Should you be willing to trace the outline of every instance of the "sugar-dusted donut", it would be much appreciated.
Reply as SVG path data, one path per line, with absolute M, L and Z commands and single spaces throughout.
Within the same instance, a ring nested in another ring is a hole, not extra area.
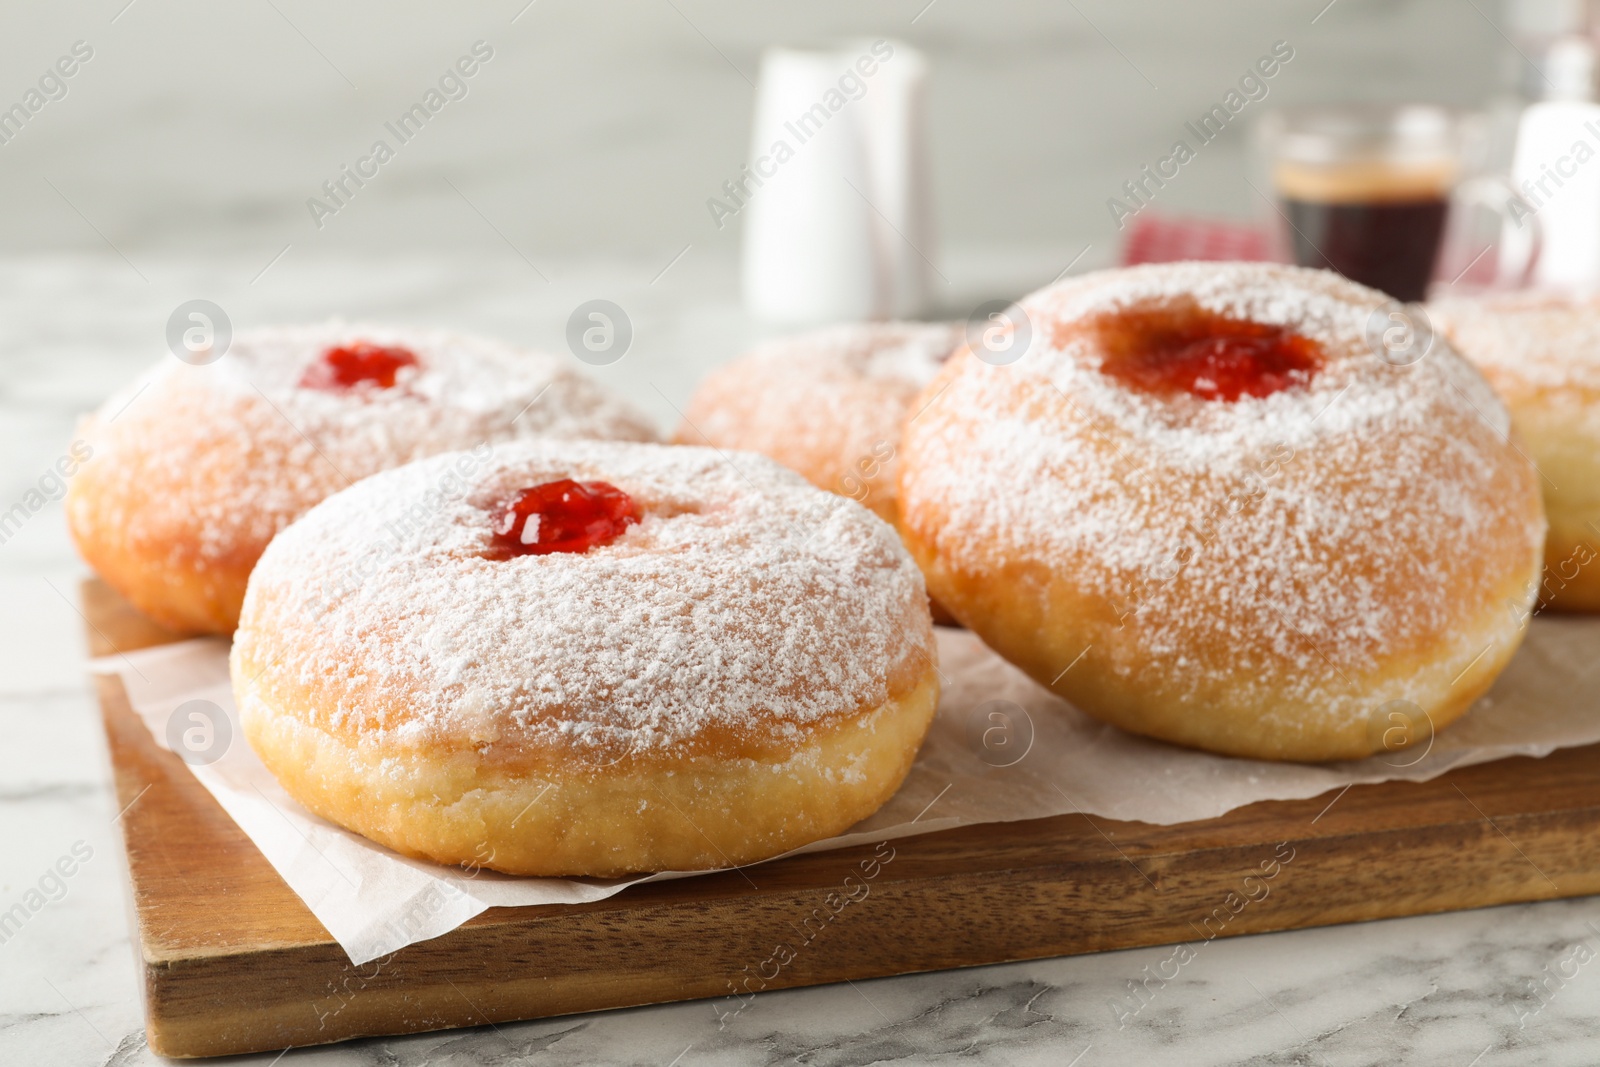
M 1546 544 L 1544 573 L 1539 586 L 1542 607 L 1570 611 L 1600 612 L 1600 301 L 1547 294 L 1523 294 L 1448 301 L 1431 307 L 1433 325 L 1444 332 L 1460 352 L 1477 365 L 1509 406 L 1514 429 L 1525 451 L 1542 473 L 1541 485 L 1550 528 Z
M 1019 360 L 1000 367 L 960 353 L 928 389 L 928 409 L 905 430 L 900 481 L 903 534 L 937 598 L 997 651 L 1089 713 L 1136 733 L 1232 755 L 1297 760 L 1356 759 L 1457 718 L 1488 686 L 1520 642 L 1534 600 L 1545 528 L 1536 472 L 1511 443 L 1506 409 L 1479 374 L 1442 340 L 1419 362 L 1402 366 L 1367 337 L 1387 298 L 1332 274 L 1270 264 L 1157 265 L 1095 274 L 1046 288 L 1023 301 L 1032 340 Z
M 407 855 L 522 874 L 608 876 L 644 870 L 711 868 L 754 861 L 838 832 L 874 811 L 900 786 L 933 715 L 939 691 L 924 581 L 891 528 L 859 505 L 819 491 L 763 456 L 739 454 L 736 467 L 711 449 L 597 442 L 526 441 L 500 445 L 485 463 L 468 453 L 443 455 L 375 476 L 329 498 L 271 542 L 252 575 L 232 653 L 232 677 L 245 735 L 284 787 L 310 810 Z
M 673 436 L 675 443 L 760 452 L 795 470 L 816 486 L 860 501 L 892 525 L 897 519 L 896 459 L 902 426 L 914 401 L 964 339 L 959 325 L 894 322 L 836 326 L 769 341 L 709 374 L 696 389 Z
M 799 472 L 814 485 L 861 502 L 886 521 L 897 525 L 897 459 L 902 423 L 916 415 L 912 404 L 964 338 L 958 324 L 891 322 L 835 326 L 769 341 L 708 375 L 697 387 L 672 438 L 675 443 L 760 452 Z M 935 621 L 948 624 L 955 621 L 936 601 L 931 606 Z
M 173 630 L 226 633 L 234 628 L 250 571 L 271 537 L 321 499 L 373 473 L 433 454 L 531 436 L 656 439 L 646 418 L 551 356 L 523 352 L 480 337 L 335 324 L 241 332 L 219 361 L 195 366 L 169 357 L 104 404 L 79 430 L 93 454 L 71 483 L 66 505 L 69 527 L 85 560 L 142 612 Z

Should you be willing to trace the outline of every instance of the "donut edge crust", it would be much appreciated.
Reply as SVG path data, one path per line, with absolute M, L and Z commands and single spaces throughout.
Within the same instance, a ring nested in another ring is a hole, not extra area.
M 517 773 L 481 762 L 472 752 L 442 753 L 386 750 L 378 741 L 347 742 L 308 724 L 292 710 L 271 707 L 257 683 L 258 665 L 244 661 L 235 645 L 232 667 L 236 700 L 247 741 L 286 790 L 310 811 L 407 856 L 452 865 L 483 867 L 514 875 L 618 877 L 645 871 L 714 869 L 751 863 L 841 832 L 876 811 L 901 786 L 934 716 L 939 696 L 938 674 L 931 662 L 909 689 L 874 708 L 810 728 L 804 744 L 780 761 L 714 757 L 623 759 L 608 767 L 566 767 L 557 774 Z
M 1574 389 L 1570 395 L 1554 395 L 1503 388 L 1516 433 L 1541 474 L 1541 488 L 1549 526 L 1545 550 L 1545 570 L 1539 590 L 1542 610 L 1576 613 L 1600 612 L 1600 427 L 1595 427 L 1592 412 L 1600 402 L 1600 394 L 1588 389 Z M 1503 387 L 1507 384 L 1502 376 L 1490 380 Z
M 265 540 L 240 541 L 223 557 L 206 557 L 194 526 L 167 511 L 156 517 L 145 503 L 149 498 L 178 499 L 201 492 L 224 493 L 226 488 L 214 484 L 199 488 L 184 479 L 169 477 L 138 442 L 119 458 L 110 447 L 112 434 L 96 418 L 81 421 L 78 434 L 95 444 L 95 452 L 69 483 L 64 505 L 67 527 L 81 557 L 107 583 L 141 613 L 166 629 L 185 634 L 205 633 L 228 634 L 236 628 L 250 573 L 265 546 Z M 138 513 L 142 520 L 132 526 L 119 517 Z
M 1007 582 L 992 580 L 992 575 L 958 575 L 913 535 L 906 542 L 933 587 L 961 614 L 982 622 L 982 640 L 1040 684 L 1088 714 L 1134 734 L 1228 756 L 1277 761 L 1319 762 L 1362 759 L 1383 752 L 1383 729 L 1373 729 L 1392 682 L 1403 680 L 1436 733 L 1461 717 L 1487 691 L 1512 658 L 1524 638 L 1544 560 L 1537 553 L 1503 585 L 1502 596 L 1488 600 L 1478 618 L 1465 621 L 1433 655 L 1391 658 L 1376 671 L 1348 678 L 1366 714 L 1338 716 L 1322 706 L 1296 705 L 1291 699 L 1256 704 L 1236 703 L 1206 707 L 1152 705 L 1113 672 L 1097 670 L 1092 651 L 1064 677 L 1057 664 L 1071 662 L 1079 651 L 1096 640 L 1095 606 L 1079 600 L 1071 589 L 1039 574 L 1033 578 L 1049 608 L 1035 616 L 1024 610 L 1024 600 L 1006 595 Z M 1293 732 L 1267 727 L 1266 720 L 1293 713 L 1300 728 Z

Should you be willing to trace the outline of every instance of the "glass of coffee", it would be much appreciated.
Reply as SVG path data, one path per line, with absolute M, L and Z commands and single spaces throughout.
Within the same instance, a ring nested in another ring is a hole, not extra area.
M 1514 192 L 1502 181 L 1479 174 L 1468 179 L 1472 151 L 1470 127 L 1447 109 L 1423 105 L 1326 107 L 1274 113 L 1263 120 L 1261 144 L 1277 207 L 1284 258 L 1302 266 L 1330 269 L 1406 303 L 1423 300 L 1437 273 L 1452 211 L 1463 216 L 1486 211 L 1509 219 Z M 1483 263 L 1506 285 L 1518 286 L 1532 270 L 1531 252 L 1512 254 L 1503 253 Z

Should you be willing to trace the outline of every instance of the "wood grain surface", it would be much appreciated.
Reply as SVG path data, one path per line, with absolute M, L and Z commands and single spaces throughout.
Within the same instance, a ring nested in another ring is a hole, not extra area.
M 135 906 L 150 1048 L 174 1058 L 226 1054 L 706 997 L 708 1023 L 735 1013 L 761 990 L 1138 946 L 1186 943 L 1196 952 L 1210 938 L 1600 893 L 1600 746 L 1559 751 L 1542 760 L 1515 758 L 1459 770 L 1432 782 L 1364 785 L 1305 801 L 1257 803 L 1212 820 L 1162 827 L 1073 816 L 966 828 L 794 858 L 739 871 L 633 887 L 604 902 L 490 910 L 450 933 L 357 968 L 178 758 L 158 747 L 130 707 L 118 679 L 98 677 L 97 684 L 110 746 Z M 101 656 L 173 640 L 95 580 L 82 589 L 92 649 Z

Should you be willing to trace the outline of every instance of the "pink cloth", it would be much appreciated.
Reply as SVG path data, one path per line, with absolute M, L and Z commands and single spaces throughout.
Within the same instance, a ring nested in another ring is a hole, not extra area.
M 1229 221 L 1164 217 L 1142 214 L 1133 219 L 1122 250 L 1121 265 L 1186 261 L 1265 261 L 1273 259 L 1269 235 L 1258 227 Z

